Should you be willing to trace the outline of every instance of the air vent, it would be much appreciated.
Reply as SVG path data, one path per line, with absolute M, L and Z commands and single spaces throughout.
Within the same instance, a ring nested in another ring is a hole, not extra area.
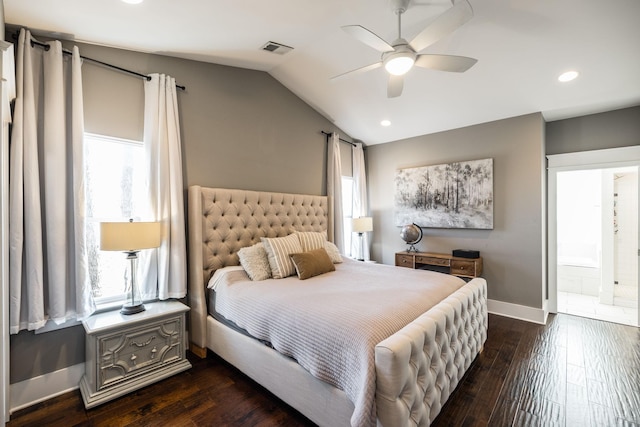
M 270 41 L 269 40 L 262 48 L 262 50 L 282 55 L 292 50 L 293 50 L 293 48 L 282 44 Z

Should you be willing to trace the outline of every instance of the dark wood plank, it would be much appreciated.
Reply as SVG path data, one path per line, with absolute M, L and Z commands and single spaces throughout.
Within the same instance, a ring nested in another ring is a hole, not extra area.
M 488 338 L 483 353 L 478 356 L 434 422 L 434 426 L 583 426 L 615 425 L 640 427 L 640 329 L 566 315 L 551 316 L 546 326 L 490 315 Z M 7 427 L 24 426 L 231 426 L 236 427 L 313 426 L 310 421 L 215 355 L 200 359 L 189 353 L 192 369 L 90 410 L 85 411 L 79 391 L 70 392 L 13 414 Z

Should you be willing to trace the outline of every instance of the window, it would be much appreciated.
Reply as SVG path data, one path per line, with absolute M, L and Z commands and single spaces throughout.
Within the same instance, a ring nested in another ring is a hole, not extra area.
M 344 239 L 344 248 L 341 248 L 344 255 L 348 256 L 352 256 L 352 224 L 351 222 L 353 214 L 353 178 L 349 176 L 342 176 L 342 189 L 343 217 Z
M 123 253 L 101 251 L 99 238 L 100 234 L 100 222 L 109 221 L 123 221 L 128 219 L 141 220 L 140 216 L 147 208 L 145 185 L 145 176 L 144 151 L 142 142 L 115 138 L 86 133 L 84 138 L 85 154 L 85 202 L 87 222 L 86 234 L 88 253 L 89 273 L 93 296 L 97 305 L 102 305 L 123 300 L 128 271 L 128 263 Z

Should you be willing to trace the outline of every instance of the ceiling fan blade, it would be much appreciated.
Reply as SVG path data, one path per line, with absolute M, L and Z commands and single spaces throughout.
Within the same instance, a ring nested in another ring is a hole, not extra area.
M 465 72 L 477 62 L 477 59 L 468 57 L 450 55 L 427 54 L 418 55 L 414 65 L 424 68 L 442 71 L 455 72 Z
M 400 75 L 401 76 L 389 74 L 387 93 L 388 98 L 392 98 L 400 96 L 402 92 L 403 88 L 404 76 Z
M 451 33 L 461 26 L 473 17 L 473 11 L 470 4 L 467 0 L 457 0 L 451 8 L 446 11 L 436 19 L 410 42 L 411 47 L 417 52 L 422 50 Z
M 340 79 L 344 77 L 356 74 L 358 74 L 378 68 L 382 66 L 382 62 L 381 61 L 375 63 L 346 72 L 335 76 L 330 78 L 332 81 Z
M 389 52 L 394 50 L 394 48 L 381 38 L 372 32 L 365 28 L 359 25 L 351 25 L 347 26 L 343 26 L 342 29 L 363 43 L 369 46 L 378 51 L 383 52 Z

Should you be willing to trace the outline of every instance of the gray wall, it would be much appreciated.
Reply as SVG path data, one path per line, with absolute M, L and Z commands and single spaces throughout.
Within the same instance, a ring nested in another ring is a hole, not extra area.
M 369 147 L 367 151 L 371 213 L 374 219 L 374 230 L 372 234 L 372 259 L 388 264 L 395 264 L 395 252 L 405 250 L 406 246 L 399 236 L 400 228 L 393 225 L 394 178 L 397 169 L 487 158 L 494 158 L 494 230 L 425 229 L 423 239 L 418 246 L 418 250 L 447 253 L 458 248 L 479 250 L 484 262 L 484 275 L 488 283 L 488 295 L 490 299 L 538 308 L 542 308 L 544 281 L 543 241 L 545 222 L 544 183 L 544 122 L 540 113 L 523 116 Z
M 178 91 L 181 126 L 185 186 L 195 184 L 210 186 L 311 194 L 325 194 L 326 144 L 322 130 L 329 132 L 340 130 L 266 73 L 262 72 L 89 45 L 79 45 L 81 55 L 146 74 L 156 72 L 168 74 L 176 78 L 177 83 L 186 86 L 186 91 Z M 85 131 L 124 138 L 141 140 L 143 133 L 143 109 L 144 95 L 142 79 L 101 67 L 86 61 L 83 66 L 85 121 Z M 84 337 L 81 326 L 38 335 L 24 331 L 11 337 L 11 362 L 10 379 L 13 383 L 84 362 Z M 346 174 L 350 171 L 350 145 L 341 144 Z
M 546 154 L 558 154 L 630 146 L 640 144 L 640 106 L 628 108 L 547 123 L 546 130 Z

